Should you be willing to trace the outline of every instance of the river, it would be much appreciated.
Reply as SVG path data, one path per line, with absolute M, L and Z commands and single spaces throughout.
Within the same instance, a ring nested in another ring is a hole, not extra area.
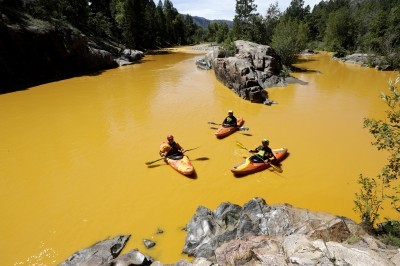
M 181 254 L 186 233 L 182 229 L 201 204 L 213 210 L 222 202 L 227 201 L 241 205 L 256 196 L 264 198 L 268 204 L 287 203 L 299 207 L 341 215 L 360 221 L 352 209 L 359 173 L 376 177 L 385 162 L 385 154 L 369 144 L 374 139 L 363 126 L 363 117 L 383 118 L 386 105 L 378 98 L 381 91 L 388 92 L 388 80 L 397 76 L 395 72 L 383 72 L 331 60 L 328 54 L 305 56 L 297 66 L 310 71 L 293 73 L 303 83 L 268 89 L 270 98 L 278 103 L 271 106 L 251 103 L 240 98 L 216 80 L 213 72 L 196 69 L 194 62 L 201 54 L 176 52 L 168 55 L 146 56 L 142 63 L 110 70 L 90 76 L 83 76 L 46 84 L 16 92 L 0 95 L 0 183 L 1 221 L 0 261 L 2 265 L 54 265 L 64 260 L 74 252 L 101 240 L 120 234 L 132 234 L 124 253 L 137 247 L 140 251 L 166 263 L 172 263 L 186 257 Z M 271 148 L 287 147 L 290 154 L 282 163 L 283 173 L 265 171 L 241 178 L 235 178 L 229 169 L 241 161 L 246 152 L 235 145 L 237 140 L 249 148 L 257 146 L 263 138 L 269 138 Z M 171 133 L 185 149 L 199 148 L 188 153 L 197 173 L 196 178 L 187 178 L 160 161 L 149 167 L 144 162 L 158 159 L 159 143 Z M 216 139 L 210 122 L 220 123 L 230 109 L 245 119 L 249 131 L 236 133 L 223 140 Z M 158 243 L 154 248 L 147 250 L 142 241 L 145 237 Z M 392 214 L 388 209 L 383 212 L 383 216 Z M 162 229 L 165 233 L 157 235 L 157 229 Z

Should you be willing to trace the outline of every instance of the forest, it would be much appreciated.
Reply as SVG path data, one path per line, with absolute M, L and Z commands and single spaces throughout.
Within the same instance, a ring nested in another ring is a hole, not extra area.
M 151 0 L 4 0 L 0 4 L 0 8 L 14 7 L 29 13 L 32 17 L 56 23 L 67 22 L 91 38 L 116 41 L 132 49 L 145 50 L 169 47 L 176 45 L 188 45 L 206 42 L 217 43 L 228 49 L 232 46 L 232 41 L 240 39 L 268 45 L 274 48 L 281 57 L 283 63 L 289 66 L 294 62 L 297 53 L 305 48 L 332 51 L 340 57 L 355 52 L 366 53 L 376 56 L 384 56 L 384 63 L 398 68 L 400 64 L 400 0 L 325 0 L 316 5 L 312 9 L 301 0 L 293 0 L 285 11 L 278 10 L 278 1 L 270 5 L 265 11 L 259 10 L 253 0 L 236 0 L 235 15 L 232 29 L 224 22 L 209 23 L 206 29 L 195 23 L 191 14 L 180 14 L 170 0 L 158 0 L 158 4 Z

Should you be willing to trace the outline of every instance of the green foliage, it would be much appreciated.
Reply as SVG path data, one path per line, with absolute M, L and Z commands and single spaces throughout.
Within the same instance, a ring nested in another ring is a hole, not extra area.
M 395 236 L 390 233 L 388 234 L 386 234 L 381 237 L 380 240 L 384 243 L 388 245 L 397 246 L 395 247 L 400 247 L 400 238 Z
M 400 221 L 393 220 L 389 220 L 389 221 L 379 224 L 378 223 L 378 227 L 376 231 L 381 241 L 386 244 L 391 245 L 398 247 L 400 247 Z
M 346 244 L 347 243 L 351 245 L 355 244 L 362 240 L 362 238 L 360 236 L 356 235 L 352 235 L 346 240 Z
M 233 23 L 233 34 L 235 39 L 240 39 L 250 41 L 252 41 L 252 37 L 254 36 L 254 17 L 258 15 L 255 12 L 258 6 L 254 4 L 254 0 L 236 0 L 235 15 Z
M 350 10 L 346 8 L 342 8 L 330 14 L 328 19 L 325 33 L 324 37 L 324 41 L 328 49 L 334 51 L 342 49 L 348 50 L 354 48 L 354 32 L 355 28 L 354 23 Z
M 290 18 L 281 19 L 277 26 L 276 26 L 271 45 L 280 57 L 283 64 L 289 66 L 295 62 L 297 58 L 297 54 L 306 47 L 306 43 L 308 39 L 308 28 L 306 24 Z
M 296 58 L 295 53 L 306 47 L 318 49 L 326 49 L 343 54 L 354 52 L 365 52 L 374 53 L 377 58 L 384 55 L 385 59 L 381 64 L 388 64 L 394 67 L 400 67 L 400 0 L 365 0 L 361 1 L 339 0 L 330 0 L 320 1 L 310 13 L 310 6 L 304 6 L 304 0 L 291 0 L 289 7 L 282 13 L 278 8 L 278 1 L 270 5 L 264 17 L 256 12 L 255 0 L 236 0 L 234 22 L 231 30 L 224 24 L 215 24 L 203 29 L 194 23 L 191 15 L 181 15 L 173 5 L 171 0 L 158 0 L 157 6 L 153 0 L 24 0 L 0 0 L 0 8 L 25 8 L 33 17 L 60 24 L 65 22 L 76 27 L 83 33 L 91 37 L 110 38 L 127 45 L 131 48 L 144 49 L 151 49 L 180 44 L 191 44 L 203 41 L 222 43 L 240 39 L 273 46 L 277 48 L 285 63 L 290 65 Z M 377 64 L 371 61 L 371 65 Z
M 267 11 L 264 22 L 265 28 L 265 38 L 264 42 L 267 44 L 271 44 L 273 34 L 281 16 L 281 13 L 278 8 L 278 2 L 274 2 L 276 3 L 270 5 Z
M 88 27 L 92 33 L 93 33 L 97 36 L 108 36 L 112 35 L 112 28 L 113 26 L 109 18 L 105 16 L 102 12 L 99 12 L 95 13 L 89 13 L 88 23 Z
M 310 6 L 306 5 L 308 6 L 304 7 L 304 0 L 292 0 L 288 8 L 287 8 L 285 12 L 285 16 L 287 16 L 293 19 L 295 19 L 299 21 L 304 21 L 306 18 L 310 13 Z
M 356 195 L 356 199 L 354 200 L 355 206 L 353 210 L 360 215 L 361 222 L 367 229 L 371 230 L 375 222 L 379 217 L 379 210 L 382 209 L 383 195 L 382 196 L 383 191 L 379 191 L 379 186 L 377 181 L 375 178 L 365 177 L 362 175 L 360 175 L 358 181 L 361 186 L 360 191 Z M 378 180 L 380 179 L 378 176 Z
M 236 47 L 234 43 L 229 41 L 225 41 L 220 47 L 219 53 L 219 57 L 231 57 L 235 55 L 237 51 L 236 52 Z
M 389 94 L 381 93 L 381 98 L 387 105 L 389 109 L 386 113 L 386 120 L 377 120 L 369 118 L 364 119 L 364 127 L 369 129 L 375 140 L 372 144 L 379 150 L 383 150 L 389 153 L 387 164 L 382 169 L 380 175 L 375 178 L 364 177 L 360 175 L 358 182 L 361 186 L 360 192 L 356 194 L 355 206 L 354 210 L 359 214 L 362 221 L 367 226 L 372 227 L 374 223 L 379 217 L 379 211 L 384 200 L 389 200 L 391 205 L 396 211 L 400 212 L 398 204 L 399 200 L 399 185 L 393 185 L 399 176 L 400 164 L 400 95 L 397 86 L 400 81 L 400 73 L 395 81 L 389 80 Z M 381 191 L 378 190 L 381 185 Z M 379 187 L 377 179 L 379 181 Z
M 227 38 L 229 33 L 229 29 L 227 24 L 222 22 L 215 22 L 217 23 L 212 23 L 208 24 L 206 32 L 205 39 L 208 42 L 212 42 L 223 43 Z

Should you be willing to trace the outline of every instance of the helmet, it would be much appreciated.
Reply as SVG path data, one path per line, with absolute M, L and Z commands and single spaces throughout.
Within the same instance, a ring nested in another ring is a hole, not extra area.
M 174 139 L 173 135 L 168 135 L 167 138 L 168 141 L 174 140 Z
M 263 145 L 264 143 L 268 145 L 269 144 L 269 140 L 265 139 L 263 139 L 262 141 Z
M 232 110 L 228 110 L 228 114 L 233 114 L 233 111 Z

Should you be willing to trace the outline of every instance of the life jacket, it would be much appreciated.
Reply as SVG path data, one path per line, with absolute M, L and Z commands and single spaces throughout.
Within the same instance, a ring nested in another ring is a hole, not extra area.
M 169 151 L 171 150 L 171 146 L 167 143 L 166 142 L 162 142 L 160 145 L 160 153 L 164 153 Z
M 260 158 L 264 158 L 265 152 L 265 150 L 259 150 L 257 154 L 260 156 L 262 157 Z

